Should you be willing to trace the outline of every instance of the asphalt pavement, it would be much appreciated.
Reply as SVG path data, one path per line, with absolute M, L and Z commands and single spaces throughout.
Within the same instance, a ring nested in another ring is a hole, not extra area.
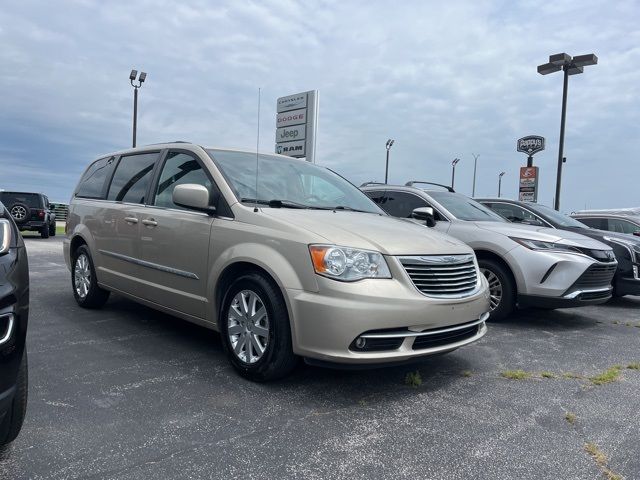
M 401 478 L 422 479 L 599 479 L 615 474 L 627 479 L 640 478 L 640 370 L 627 367 L 640 362 L 640 297 L 619 298 L 604 306 L 555 311 L 527 310 L 502 323 L 491 324 L 487 335 L 474 345 L 409 366 L 362 371 L 340 371 L 302 365 L 289 379 L 269 384 L 254 384 L 237 376 L 225 359 L 218 334 L 113 295 L 102 311 L 81 310 L 74 302 L 60 238 L 26 240 L 31 270 L 31 311 L 28 339 L 30 387 L 27 417 L 22 433 L 12 445 L 0 453 L 0 479 L 184 479 L 210 478 L 277 479 Z M 612 382 L 596 385 L 592 378 L 617 365 Z M 515 369 L 524 371 L 524 379 L 509 379 Z

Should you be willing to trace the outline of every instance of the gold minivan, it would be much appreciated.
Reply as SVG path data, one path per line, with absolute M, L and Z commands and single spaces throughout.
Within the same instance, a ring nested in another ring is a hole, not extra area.
M 488 290 L 472 250 L 460 241 L 408 221 L 389 216 L 352 184 L 330 170 L 291 157 L 209 148 L 179 142 L 136 148 L 107 155 L 93 162 L 82 175 L 70 203 L 64 253 L 71 275 L 73 293 L 79 305 L 90 309 L 103 306 L 112 292 L 219 332 L 231 363 L 245 377 L 262 382 L 287 375 L 301 357 L 310 363 L 373 365 L 413 360 L 418 357 L 451 351 L 480 339 L 486 332 L 485 322 L 489 309 Z

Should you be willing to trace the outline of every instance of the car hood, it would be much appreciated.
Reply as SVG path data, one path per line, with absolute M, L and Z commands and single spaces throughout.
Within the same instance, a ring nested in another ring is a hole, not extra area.
M 479 228 L 512 237 L 523 238 L 547 242 L 557 243 L 585 248 L 600 250 L 610 250 L 610 247 L 600 241 L 572 231 L 555 229 L 551 228 L 517 224 L 502 222 L 474 222 Z
M 262 212 L 268 216 L 304 229 L 325 239 L 318 241 L 342 246 L 374 250 L 389 255 L 467 254 L 473 251 L 463 242 L 424 226 L 418 225 L 410 221 L 389 216 L 357 212 L 324 210 L 263 208 Z

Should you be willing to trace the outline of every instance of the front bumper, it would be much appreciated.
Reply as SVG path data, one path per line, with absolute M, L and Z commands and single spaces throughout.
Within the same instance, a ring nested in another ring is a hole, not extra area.
M 601 263 L 585 255 L 556 252 L 550 252 L 528 249 L 522 246 L 518 246 L 505 255 L 505 259 L 509 265 L 515 277 L 518 290 L 518 302 L 524 305 L 536 302 L 533 306 L 538 305 L 540 300 L 547 298 L 554 308 L 577 306 L 583 304 L 602 303 L 610 299 L 611 282 L 617 266 L 617 262 Z M 584 278 L 591 269 L 602 269 L 608 270 L 603 274 L 599 274 L 589 278 Z
M 640 265 L 636 264 L 633 264 L 632 271 L 627 272 L 627 275 L 616 275 L 615 282 L 615 290 L 617 295 L 635 295 L 640 296 Z
M 286 291 L 291 311 L 294 337 L 293 348 L 296 354 L 320 361 L 347 364 L 382 364 L 406 361 L 424 356 L 447 352 L 479 340 L 488 331 L 485 322 L 489 307 L 486 281 L 482 277 L 482 287 L 472 296 L 461 299 L 429 298 L 417 292 L 413 286 L 395 278 L 387 279 L 364 280 L 352 283 L 346 283 L 318 277 L 319 293 L 290 289 Z M 387 350 L 358 351 L 354 343 L 360 336 L 384 335 L 401 339 L 397 343 L 389 345 Z M 472 322 L 476 331 L 467 331 L 467 335 L 441 339 L 450 335 L 446 330 Z M 433 343 L 425 338 L 440 340 Z

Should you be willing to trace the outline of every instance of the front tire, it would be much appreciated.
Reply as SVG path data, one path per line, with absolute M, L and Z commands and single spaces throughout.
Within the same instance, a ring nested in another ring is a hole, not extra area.
M 16 382 L 16 391 L 10 409 L 7 411 L 0 427 L 0 445 L 5 445 L 16 439 L 20 432 L 26 415 L 28 394 L 28 366 L 27 353 L 25 348 L 22 358 Z
M 496 261 L 491 259 L 478 259 L 479 268 L 489 283 L 490 301 L 490 315 L 489 320 L 498 321 L 503 320 L 512 313 L 515 308 L 515 297 L 516 287 L 510 274 L 503 265 Z
M 101 307 L 105 304 L 109 297 L 110 292 L 99 287 L 97 281 L 94 265 L 88 247 L 82 244 L 76 251 L 73 259 L 71 275 L 72 279 L 72 286 L 75 299 L 79 306 L 90 309 L 96 309 Z
M 284 377 L 294 369 L 298 360 L 292 349 L 291 329 L 286 305 L 278 287 L 265 275 L 256 272 L 244 275 L 235 280 L 228 289 L 224 297 L 219 321 L 223 345 L 230 362 L 240 375 L 251 380 L 261 382 L 269 381 Z

